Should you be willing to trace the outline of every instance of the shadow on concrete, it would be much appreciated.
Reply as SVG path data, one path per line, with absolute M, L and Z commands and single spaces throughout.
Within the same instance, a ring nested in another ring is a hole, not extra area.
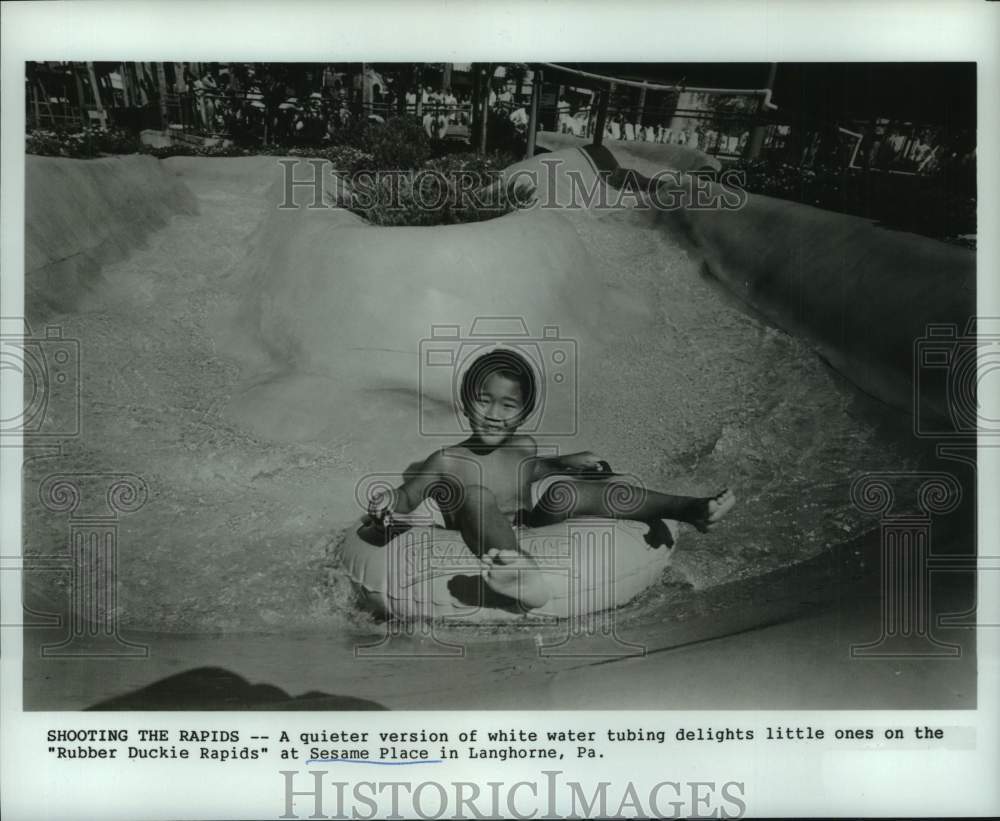
M 274 685 L 252 684 L 238 675 L 219 667 L 201 667 L 168 677 L 130 693 L 100 702 L 86 709 L 93 711 L 114 710 L 381 710 L 388 709 L 374 701 L 313 691 L 294 697 Z

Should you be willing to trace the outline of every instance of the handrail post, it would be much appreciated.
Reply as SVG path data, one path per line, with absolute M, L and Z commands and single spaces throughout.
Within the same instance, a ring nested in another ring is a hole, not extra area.
M 749 159 L 757 159 L 761 152 L 766 134 L 766 127 L 761 121 L 766 110 L 765 104 L 768 97 L 764 96 L 758 103 L 756 114 L 757 121 L 751 129 L 751 136 L 749 141 L 747 155 Z M 773 90 L 777 68 L 777 63 L 770 63 L 769 73 L 765 91 Z
M 539 110 L 543 78 L 543 74 L 541 70 L 537 70 L 533 72 L 532 85 L 532 89 L 529 118 L 527 140 L 526 159 L 529 159 L 535 155 Z
M 610 94 L 609 89 L 604 88 L 599 91 L 599 96 L 597 117 L 595 125 L 595 131 L 593 141 L 593 145 L 598 146 L 602 146 L 606 126 L 608 109 Z
M 477 153 L 481 156 L 485 156 L 487 149 L 489 116 L 490 112 L 489 98 L 492 86 L 492 80 L 495 69 L 495 64 L 491 63 L 486 63 L 482 92 L 480 102 L 482 110 L 481 113 L 481 129 L 479 135 L 479 144 Z

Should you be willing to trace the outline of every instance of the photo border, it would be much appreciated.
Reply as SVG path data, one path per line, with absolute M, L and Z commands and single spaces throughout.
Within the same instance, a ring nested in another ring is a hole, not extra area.
M 472 58 L 661 61 L 978 61 L 980 149 L 978 153 L 979 226 L 999 225 L 1000 159 L 998 127 L 1000 4 L 957 1 L 868 4 L 794 1 L 695 3 L 625 2 L 602 6 L 565 2 L 448 5 L 373 0 L 330 5 L 311 3 L 262 4 L 147 2 L 5 3 L 0 9 L 3 116 L 0 207 L 3 314 L 23 315 L 23 62 L 32 59 L 304 60 L 328 58 L 334 42 L 339 60 Z M 660 779 L 746 782 L 749 815 L 974 815 L 1000 812 L 996 774 L 1000 769 L 997 692 L 1000 679 L 1000 630 L 981 629 L 978 636 L 979 698 L 977 710 L 921 712 L 918 721 L 942 727 L 975 726 L 974 749 L 944 747 L 933 752 L 841 751 L 795 747 L 752 761 L 731 746 L 681 747 L 677 756 L 651 754 L 643 747 L 614 761 L 579 764 L 573 775 L 582 780 L 607 778 L 609 772 Z M 235 770 L 206 772 L 203 766 L 137 767 L 128 781 L 110 768 L 53 768 L 39 740 L 50 726 L 240 727 L 259 734 L 281 723 L 294 728 L 306 721 L 291 714 L 195 713 L 106 715 L 22 712 L 21 638 L 19 629 L 2 628 L 0 664 L 2 799 L 9 818 L 70 817 L 69 810 L 110 818 L 273 817 L 281 814 L 278 775 L 266 789 Z M 21 451 L 0 447 L 2 554 L 21 553 Z M 518 726 L 527 722 L 515 711 L 474 719 L 466 712 L 386 713 L 382 722 L 396 729 L 469 725 Z M 997 233 L 983 230 L 978 236 L 978 315 L 1000 316 Z M 643 726 L 650 714 L 623 710 L 534 714 L 527 721 L 566 726 Z M 803 711 L 798 724 L 849 724 L 853 714 L 865 727 L 918 722 L 912 711 Z M 984 447 L 979 454 L 979 496 L 985 500 L 1000 497 L 1000 450 Z M 18 573 L 0 573 L 0 624 L 15 624 L 22 605 Z M 997 573 L 979 572 L 978 593 L 982 622 L 999 624 Z M 979 547 L 985 554 L 1000 551 L 1000 532 L 994 507 L 980 505 Z M 694 727 L 720 724 L 718 712 L 671 710 L 657 720 Z M 376 714 L 340 713 L 315 719 L 325 726 L 372 727 Z M 726 712 L 726 724 L 789 722 L 787 714 Z M 3 380 L 3 419 L 22 402 L 20 382 Z M 458 761 L 457 779 L 484 780 L 497 774 Z M 538 775 L 538 768 L 513 765 L 502 770 L 506 780 Z M 1000 408 L 996 390 L 981 400 Z M 58 791 L 47 780 L 58 777 Z

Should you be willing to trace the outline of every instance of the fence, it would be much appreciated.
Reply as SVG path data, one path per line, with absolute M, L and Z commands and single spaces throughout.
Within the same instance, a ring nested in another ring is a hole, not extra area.
M 865 170 L 898 174 L 934 175 L 959 165 L 970 165 L 975 163 L 975 136 L 961 131 L 954 132 L 939 126 L 883 120 L 851 121 L 836 125 L 781 121 L 770 115 L 766 118 L 748 108 L 731 110 L 679 107 L 668 103 L 639 108 L 633 103 L 609 105 L 605 139 L 654 143 L 688 145 L 729 163 L 746 159 L 755 127 L 763 130 L 760 158 L 810 168 L 821 163 L 853 171 Z M 542 106 L 540 120 L 547 128 L 589 139 L 594 135 L 596 112 L 588 103 L 550 103 Z
M 153 64 L 120 64 L 121 83 L 115 87 L 89 63 L 36 64 L 26 78 L 27 123 L 35 128 L 114 124 L 128 128 L 167 128 L 180 133 L 227 137 L 244 144 L 316 144 L 335 138 L 338 131 L 368 117 L 387 119 L 402 114 L 419 117 L 430 138 L 466 140 L 475 118 L 471 101 L 431 95 L 431 99 L 366 92 L 359 87 L 329 87 L 300 98 L 251 85 L 247 91 L 221 90 L 189 83 L 184 91 L 176 90 L 180 75 Z M 791 120 L 788 111 L 773 112 L 757 91 L 734 89 L 690 89 L 631 83 L 612 87 L 604 135 L 607 139 L 690 146 L 732 164 L 753 155 L 773 162 L 807 168 L 820 166 L 908 175 L 933 176 L 957 167 L 967 168 L 975 165 L 975 134 L 953 133 L 940 126 L 883 119 L 819 124 Z M 591 89 L 549 84 L 542 88 L 539 122 L 542 127 L 593 139 L 596 123 L 595 101 Z M 520 87 L 511 80 L 489 103 L 494 116 L 510 119 L 520 131 L 527 128 L 530 95 L 510 91 Z

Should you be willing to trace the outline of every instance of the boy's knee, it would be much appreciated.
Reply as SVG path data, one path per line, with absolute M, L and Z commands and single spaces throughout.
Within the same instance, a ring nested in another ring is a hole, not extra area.
M 445 475 L 440 475 L 428 486 L 425 493 L 426 497 L 432 500 L 444 515 L 452 514 L 461 509 L 465 502 L 467 491 L 463 483 L 457 476 Z
M 547 514 L 569 514 L 575 509 L 579 501 L 579 494 L 576 483 L 570 480 L 560 479 L 551 483 L 539 499 L 536 507 Z
M 496 506 L 497 499 L 494 493 L 488 488 L 482 485 L 476 484 L 470 484 L 463 487 L 462 491 L 464 495 L 464 506 L 476 509 L 482 509 L 491 506 Z
M 465 483 L 455 477 L 440 477 L 429 489 L 427 494 L 437 505 L 443 514 L 447 515 L 470 509 L 479 510 L 497 503 L 496 497 L 490 489 L 480 484 Z

